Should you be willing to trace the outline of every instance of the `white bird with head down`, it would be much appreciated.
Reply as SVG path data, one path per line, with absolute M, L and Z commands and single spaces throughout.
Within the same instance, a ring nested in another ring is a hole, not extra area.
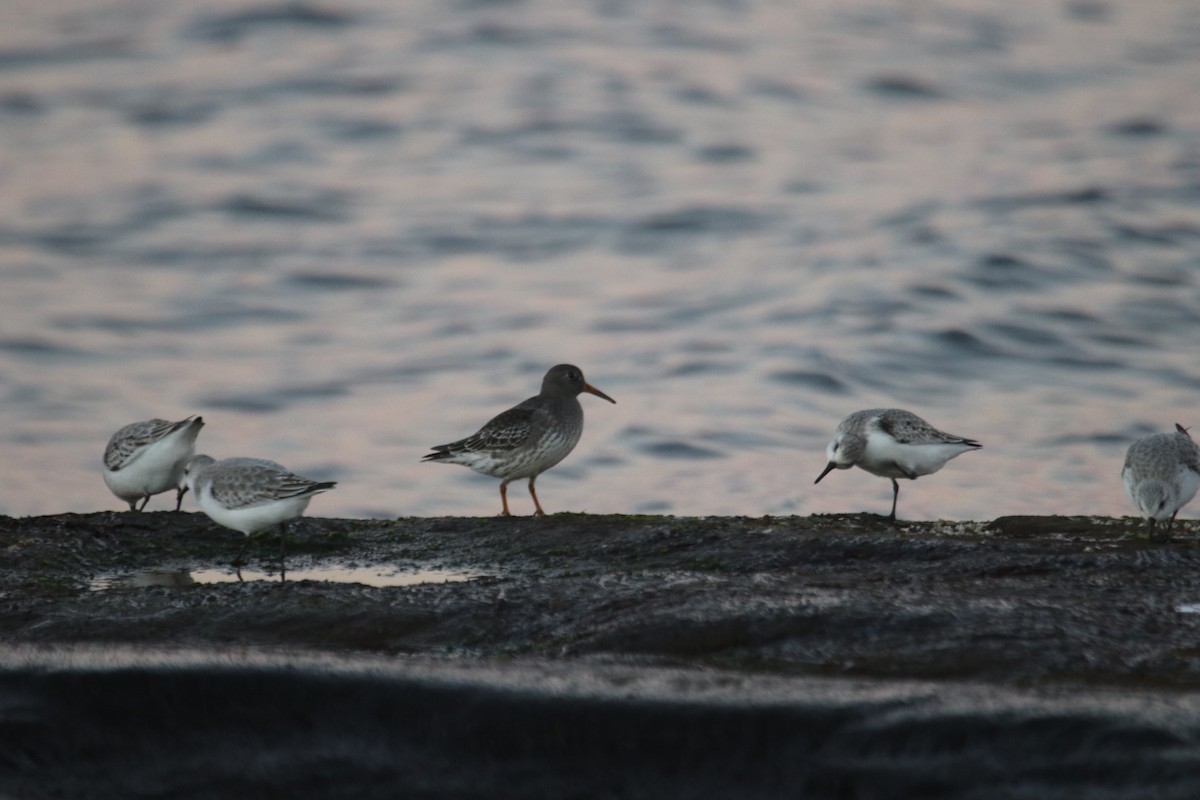
M 188 488 L 183 479 L 184 465 L 194 452 L 195 441 L 205 421 L 197 416 L 174 422 L 156 418 L 124 426 L 112 435 L 106 447 L 103 459 L 105 482 L 114 495 L 130 504 L 130 511 L 139 511 L 145 508 L 151 496 L 172 489 L 177 489 L 177 512 Z
M 217 461 L 206 455 L 195 455 L 186 465 L 185 478 L 203 512 L 220 525 L 242 532 L 247 538 L 233 563 L 238 564 L 251 534 L 278 526 L 281 539 L 281 571 L 283 567 L 283 549 L 287 523 L 301 516 L 314 495 L 335 488 L 336 482 L 321 482 L 298 476 L 276 462 L 264 459 L 239 457 Z
M 1193 441 L 1185 428 L 1176 423 L 1176 433 L 1151 435 L 1135 441 L 1128 449 L 1121 475 L 1128 494 L 1147 522 L 1150 541 L 1168 540 L 1177 512 L 1192 499 L 1200 488 L 1200 447 Z
M 819 483 L 830 471 L 857 466 L 872 474 L 890 479 L 893 486 L 893 503 L 889 519 L 895 520 L 899 489 L 898 478 L 915 479 L 938 471 L 951 459 L 970 450 L 979 449 L 982 445 L 977 441 L 939 431 L 911 412 L 899 409 L 872 409 L 855 412 L 841 422 L 827 448 L 828 463 L 814 483 Z

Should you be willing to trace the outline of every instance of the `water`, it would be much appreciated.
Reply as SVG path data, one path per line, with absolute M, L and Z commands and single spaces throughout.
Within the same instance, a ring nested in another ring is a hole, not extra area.
M 326 566 L 287 570 L 287 579 L 294 582 L 310 580 L 340 583 L 351 583 L 378 588 L 411 586 L 428 583 L 444 583 L 469 581 L 485 576 L 479 573 L 460 570 L 429 569 L 407 570 L 385 566 L 359 567 Z M 159 569 L 100 576 L 92 580 L 90 588 L 96 590 L 160 587 L 176 588 L 197 585 L 259 581 L 279 581 L 279 574 L 253 569 Z
M 63 0 L 53 3 L 9 2 L 0 9 L 0 433 L 4 456 L 0 512 L 16 515 L 122 508 L 100 480 L 100 455 L 110 433 L 131 420 L 204 414 L 203 452 L 273 458 L 310 477 L 340 481 L 308 509 L 313 516 L 484 515 L 499 511 L 496 482 L 460 468 L 418 463 L 427 447 L 460 437 L 534 391 L 549 365 L 573 361 L 619 405 L 583 398 L 588 426 L 577 452 L 538 482 L 546 510 L 696 514 L 887 512 L 891 486 L 857 470 L 812 485 L 836 422 L 855 409 L 896 404 L 986 446 L 902 490 L 902 518 L 988 519 L 1005 514 L 1131 514 L 1118 477 L 1125 446 L 1139 435 L 1199 423 L 1200 105 L 1200 8 L 1184 0 L 1023 2 L 664 3 L 483 0 L 314 4 L 121 0 Z M 532 510 L 524 487 L 513 487 L 514 511 Z

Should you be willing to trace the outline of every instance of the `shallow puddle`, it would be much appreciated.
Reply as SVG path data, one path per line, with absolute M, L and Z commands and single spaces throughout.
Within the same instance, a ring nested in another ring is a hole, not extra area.
M 429 569 L 421 570 L 408 570 L 378 565 L 367 567 L 314 567 L 305 569 L 287 570 L 286 577 L 288 581 L 303 581 L 307 580 L 358 584 L 375 587 L 392 587 L 434 583 L 461 582 L 487 577 L 487 574 L 458 570 Z M 279 581 L 279 573 L 251 569 L 236 570 L 231 567 L 222 569 L 184 570 L 150 570 L 96 577 L 90 584 L 91 590 L 100 590 L 162 586 L 181 587 L 192 585 L 257 581 Z

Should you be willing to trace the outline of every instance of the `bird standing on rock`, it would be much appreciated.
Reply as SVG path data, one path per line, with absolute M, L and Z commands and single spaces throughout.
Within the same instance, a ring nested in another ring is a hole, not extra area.
M 190 458 L 185 469 L 185 478 L 203 512 L 220 525 L 242 532 L 247 537 L 234 562 L 239 565 L 250 535 L 278 525 L 281 541 L 280 547 L 281 575 L 283 571 L 284 545 L 287 523 L 302 515 L 314 495 L 335 488 L 336 482 L 320 482 L 299 476 L 274 461 L 259 458 L 237 457 L 217 461 L 210 456 L 201 454 Z
M 104 480 L 114 495 L 129 503 L 131 512 L 143 510 L 152 495 L 173 489 L 177 490 L 176 512 L 180 510 L 182 499 L 188 488 L 183 481 L 184 465 L 194 452 L 195 441 L 204 423 L 202 417 L 196 416 L 173 422 L 157 418 L 127 425 L 115 432 L 107 444 L 104 455 Z
M 582 391 L 593 394 L 615 404 L 615 400 L 586 382 L 580 368 L 567 364 L 559 364 L 546 373 L 539 394 L 496 416 L 470 437 L 449 444 L 434 446 L 421 460 L 464 465 L 478 472 L 501 479 L 502 516 L 511 516 L 506 497 L 507 484 L 513 480 L 527 478 L 537 517 L 545 514 L 536 494 L 535 481 L 540 474 L 562 461 L 578 443 L 583 429 L 583 410 L 577 398 Z
M 967 451 L 981 448 L 981 444 L 974 440 L 941 432 L 913 413 L 899 409 L 872 409 L 854 412 L 837 426 L 834 438 L 827 447 L 828 464 L 813 483 L 818 483 L 832 470 L 857 466 L 874 475 L 890 478 L 893 486 L 893 503 L 889 519 L 895 521 L 899 487 L 897 478 L 915 479 L 938 471 L 951 459 Z
M 1186 428 L 1176 423 L 1176 433 L 1151 435 L 1138 440 L 1129 446 L 1121 475 L 1127 492 L 1147 522 L 1150 541 L 1168 541 L 1178 511 L 1192 499 L 1200 488 L 1200 448 L 1191 438 Z M 1157 522 L 1165 522 L 1160 529 Z

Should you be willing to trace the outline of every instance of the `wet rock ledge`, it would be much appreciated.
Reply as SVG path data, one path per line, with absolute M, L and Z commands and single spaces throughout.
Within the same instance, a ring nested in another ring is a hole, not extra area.
M 979 681 L 1004 685 L 1192 689 L 1200 683 L 1200 525 L 1181 521 L 1171 544 L 1148 543 L 1137 520 L 1075 517 L 1009 517 L 987 522 L 889 522 L 871 515 L 760 518 L 558 515 L 534 518 L 414 518 L 391 521 L 305 518 L 294 526 L 287 540 L 287 568 L 293 577 L 312 567 L 353 569 L 381 564 L 394 571 L 444 570 L 474 576 L 471 580 L 382 587 L 344 581 L 279 579 L 277 536 L 251 543 L 246 570 L 266 570 L 270 579 L 235 582 L 230 562 L 243 541 L 239 534 L 217 527 L 199 513 L 105 513 L 0 519 L 0 634 L 8 644 L 150 646 L 174 648 L 242 648 L 383 656 L 420 656 L 496 663 L 517 661 L 702 668 L 785 676 Z M 202 571 L 225 573 L 231 582 L 95 588 L 113 577 L 170 572 L 186 580 Z
M 253 542 L 240 584 L 229 564 L 242 539 L 197 515 L 161 511 L 0 520 L 0 796 L 55 800 L 94 798 L 462 798 L 925 798 L 1057 800 L 1141 797 L 1190 799 L 1200 796 L 1200 596 L 1196 523 L 1182 524 L 1173 544 L 1149 544 L 1134 521 L 1091 518 L 1005 518 L 986 523 L 889 523 L 876 517 L 696 518 L 557 515 L 543 519 L 302 520 L 287 541 L 289 580 L 279 580 L 277 539 Z M 407 586 L 350 582 L 380 572 L 421 574 L 434 580 Z

